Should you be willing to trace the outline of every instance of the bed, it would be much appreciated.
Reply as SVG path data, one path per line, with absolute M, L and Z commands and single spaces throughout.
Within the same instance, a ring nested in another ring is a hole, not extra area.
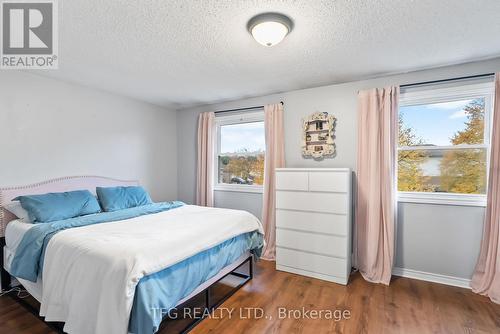
M 2 282 L 3 291 L 10 285 L 11 273 L 30 294 L 40 302 L 40 314 L 47 321 L 64 323 L 64 331 L 70 333 L 155 333 L 171 310 L 181 306 L 198 296 L 204 295 L 207 311 L 219 305 L 210 301 L 210 288 L 224 277 L 232 275 L 243 279 L 221 302 L 252 278 L 252 262 L 254 257 L 259 255 L 263 245 L 262 226 L 258 219 L 245 211 L 209 208 L 180 204 L 164 206 L 159 210 L 144 207 L 132 216 L 119 213 L 114 220 L 105 215 L 92 215 L 85 223 L 52 233 L 40 233 L 37 224 L 24 223 L 2 207 L 17 196 L 86 189 L 94 193 L 97 187 L 129 186 L 138 185 L 137 181 L 125 181 L 102 177 L 85 176 L 61 178 L 27 186 L 0 189 L 0 219 L 3 245 Z M 208 314 L 203 312 L 200 317 L 193 319 L 182 331 L 187 331 Z M 249 264 L 249 274 L 243 274 L 240 269 L 245 264 Z M 87 224 L 93 218 L 97 223 Z

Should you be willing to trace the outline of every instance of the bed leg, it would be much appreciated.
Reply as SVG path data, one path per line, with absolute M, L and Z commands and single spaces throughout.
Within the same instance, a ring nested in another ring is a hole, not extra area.
M 1 291 L 5 291 L 9 290 L 12 282 L 11 281 L 11 277 L 9 273 L 4 269 L 4 247 L 6 243 L 5 242 L 5 237 L 1 237 L 0 240 L 1 256 L 0 261 L 1 271 L 0 273 Z
M 253 261 L 254 263 L 253 258 L 254 260 L 253 256 L 250 256 L 249 259 L 249 275 L 251 280 L 253 277 Z
M 211 310 L 211 306 L 210 293 L 210 287 L 208 287 L 205 291 L 205 298 L 206 304 L 206 308 L 209 312 Z

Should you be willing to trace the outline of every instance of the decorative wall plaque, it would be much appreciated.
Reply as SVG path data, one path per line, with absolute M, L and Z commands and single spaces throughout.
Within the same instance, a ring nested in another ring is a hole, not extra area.
M 334 132 L 335 131 L 336 119 L 333 115 L 330 115 L 326 112 L 318 112 L 309 116 L 307 119 L 303 119 L 302 153 L 303 157 L 311 157 L 315 159 L 322 159 L 325 157 L 333 157 L 335 153 Z

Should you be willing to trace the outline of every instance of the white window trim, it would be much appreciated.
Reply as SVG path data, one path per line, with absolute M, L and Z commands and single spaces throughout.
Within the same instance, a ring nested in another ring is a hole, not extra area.
M 432 204 L 444 205 L 467 206 L 471 206 L 486 207 L 487 197 L 486 195 L 478 194 L 469 194 L 447 193 L 440 193 L 418 192 L 404 192 L 398 191 L 397 201 L 403 203 L 409 203 Z
M 430 147 L 426 146 L 404 147 L 398 147 L 397 150 L 422 150 L 445 149 L 462 149 L 487 148 L 487 176 L 489 169 L 489 153 L 491 134 L 490 130 L 492 119 L 492 114 L 494 99 L 494 82 L 484 82 L 472 84 L 457 83 L 457 86 L 442 88 L 431 88 L 424 90 L 417 91 L 411 89 L 402 91 L 399 101 L 399 107 L 454 101 L 484 97 L 487 97 L 485 104 L 485 133 L 484 144 L 473 145 L 437 146 Z M 397 196 L 398 202 L 446 205 L 469 206 L 474 206 L 485 207 L 487 200 L 486 194 L 468 194 L 446 193 L 416 192 L 402 192 L 398 191 Z
M 217 183 L 214 188 L 214 191 L 233 192 L 254 193 L 263 193 L 263 186 L 257 185 L 252 185 L 230 184 L 223 184 Z
M 260 122 L 264 121 L 264 112 L 263 108 L 259 111 L 255 112 L 248 112 L 236 114 L 232 114 L 216 117 L 215 122 L 216 131 L 215 133 L 216 137 L 214 153 L 214 191 L 225 191 L 251 193 L 263 193 L 263 185 L 250 185 L 230 184 L 218 183 L 218 155 L 221 147 L 220 136 L 220 126 L 244 123 L 256 122 Z

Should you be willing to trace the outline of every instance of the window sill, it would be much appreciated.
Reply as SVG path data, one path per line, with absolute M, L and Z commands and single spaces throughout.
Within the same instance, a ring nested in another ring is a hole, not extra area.
M 214 191 L 225 191 L 234 192 L 253 193 L 263 193 L 263 186 L 253 185 L 249 185 L 229 184 L 219 184 L 214 187 Z
M 398 192 L 397 197 L 398 202 L 407 203 L 435 204 L 442 205 L 467 206 L 486 207 L 487 199 L 487 195 L 469 194 L 436 193 L 403 192 Z

